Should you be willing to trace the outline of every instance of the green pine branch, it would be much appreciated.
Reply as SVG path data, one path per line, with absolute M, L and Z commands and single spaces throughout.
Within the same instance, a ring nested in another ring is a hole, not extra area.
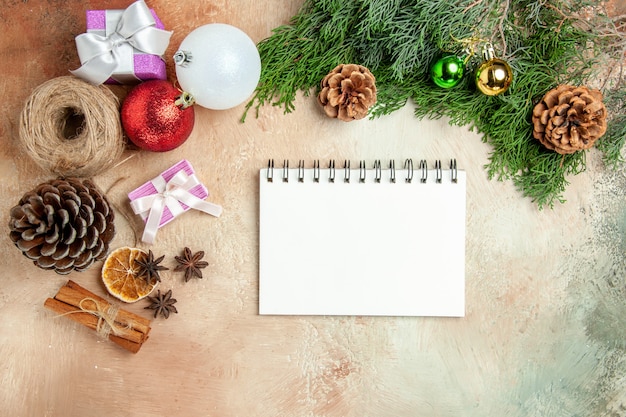
M 607 16 L 597 12 L 591 20 L 576 17 L 591 4 L 582 0 L 547 1 L 513 0 L 508 1 L 482 0 L 446 2 L 431 0 L 306 0 L 299 13 L 286 25 L 276 28 L 269 37 L 258 44 L 263 67 L 259 84 L 242 117 L 242 122 L 253 107 L 257 114 L 262 106 L 269 104 L 282 107 L 286 113 L 293 111 L 297 92 L 302 91 L 306 95 L 317 92 L 322 78 L 338 64 L 357 63 L 368 67 L 377 78 L 378 98 L 370 117 L 382 117 L 412 103 L 417 118 L 448 118 L 451 124 L 462 126 L 467 125 L 479 132 L 492 149 L 486 169 L 490 178 L 513 181 L 523 195 L 532 199 L 540 208 L 562 202 L 568 176 L 582 173 L 585 168 L 585 152 L 563 156 L 544 149 L 532 136 L 531 112 L 534 106 L 546 92 L 562 83 L 581 85 L 595 80 L 599 71 L 623 57 L 626 42 L 623 34 Z M 448 90 L 437 88 L 429 78 L 429 64 L 444 51 L 463 54 L 465 49 L 487 42 L 493 44 L 500 57 L 507 60 L 514 71 L 514 82 L 506 93 L 493 98 L 476 92 L 471 75 L 483 60 L 478 49 L 468 60 L 467 75 L 460 85 Z M 625 94 L 620 87 L 625 75 L 613 73 L 614 82 L 603 85 L 605 101 L 611 115 L 607 134 L 598 141 L 597 147 L 603 153 L 607 166 L 615 167 L 623 161 L 622 151 L 626 138 Z

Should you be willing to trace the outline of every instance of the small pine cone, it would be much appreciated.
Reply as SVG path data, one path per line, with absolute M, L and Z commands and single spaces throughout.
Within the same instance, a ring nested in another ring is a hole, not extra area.
M 602 101 L 603 97 L 600 91 L 581 86 L 559 85 L 556 89 L 550 90 L 534 108 L 532 117 L 533 127 L 533 137 L 538 140 L 547 148 L 561 154 L 570 154 L 577 151 L 591 148 L 597 139 L 606 133 L 607 125 L 606 117 L 607 113 L 606 108 Z
M 318 101 L 322 106 L 327 116 L 345 121 L 350 121 L 364 118 L 367 114 L 369 109 L 376 101 L 376 88 L 374 75 L 366 68 L 360 65 L 352 64 L 340 64 L 324 77 L 321 83 L 321 90 L 318 96 Z
M 114 223 L 114 214 L 108 202 L 91 181 L 72 178 L 52 180 L 41 184 L 24 195 L 16 206 L 11 209 L 9 225 L 11 239 L 20 250 L 40 268 L 54 271 L 60 274 L 69 274 L 72 270 L 83 271 L 96 261 L 104 258 L 108 254 L 109 244 L 115 234 Z

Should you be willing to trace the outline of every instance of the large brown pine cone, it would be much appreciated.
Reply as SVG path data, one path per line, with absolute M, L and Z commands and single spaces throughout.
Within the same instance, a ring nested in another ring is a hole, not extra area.
M 595 142 L 599 138 L 606 132 L 607 124 L 606 118 L 607 114 L 606 108 L 602 101 L 603 97 L 600 91 L 581 86 L 559 85 L 556 89 L 550 90 L 534 108 L 532 117 L 533 125 L 533 137 L 537 139 L 547 148 L 561 154 L 570 154 L 577 151 L 591 148 Z
M 91 266 L 94 261 L 103 259 L 108 254 L 109 244 L 114 235 L 114 214 L 104 196 L 91 181 L 74 178 L 53 180 L 39 185 L 33 190 L 26 193 L 10 211 L 10 238 L 19 249 L 40 268 L 51 269 L 60 274 L 67 274 L 73 270 L 82 271 Z
M 376 101 L 376 88 L 374 75 L 366 68 L 360 65 L 352 64 L 340 64 L 324 77 L 321 83 L 321 90 L 318 96 L 318 101 L 322 106 L 327 116 L 345 121 L 350 121 L 364 118 L 367 114 L 369 109 Z

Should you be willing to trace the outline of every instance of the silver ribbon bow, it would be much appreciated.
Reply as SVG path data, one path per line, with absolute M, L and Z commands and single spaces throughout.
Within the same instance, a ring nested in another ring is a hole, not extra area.
M 107 26 L 105 36 L 89 32 L 78 35 L 75 39 L 77 50 L 82 66 L 70 73 L 96 85 L 104 83 L 115 71 L 125 67 L 132 74 L 133 64 L 133 55 L 136 50 L 144 53 L 161 56 L 167 49 L 172 32 L 163 30 L 155 27 L 156 22 L 148 7 L 143 0 L 138 0 L 123 11 L 107 10 Z M 121 13 L 114 30 L 109 30 L 110 22 L 109 15 L 116 12 Z M 134 80 L 138 79 L 133 75 Z

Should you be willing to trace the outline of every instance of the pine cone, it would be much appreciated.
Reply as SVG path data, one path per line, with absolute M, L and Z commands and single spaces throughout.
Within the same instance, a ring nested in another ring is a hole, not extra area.
M 606 132 L 607 124 L 606 120 L 607 112 L 602 100 L 602 93 L 598 90 L 590 89 L 584 86 L 578 87 L 567 85 L 559 85 L 556 89 L 550 90 L 534 108 L 532 118 L 534 127 L 532 136 L 537 139 L 547 148 L 561 154 L 570 154 L 577 151 L 591 148 L 595 142 L 599 138 Z
M 321 83 L 321 90 L 318 96 L 318 101 L 322 106 L 327 116 L 345 121 L 350 121 L 364 118 L 367 114 L 369 109 L 376 101 L 376 88 L 374 75 L 366 68 L 360 65 L 352 64 L 340 64 L 324 77 Z
M 26 257 L 33 260 L 35 265 L 43 269 L 52 270 L 60 274 L 67 274 L 73 270 L 82 271 L 107 255 L 110 242 L 115 234 L 114 223 L 114 215 L 104 195 L 100 193 L 91 181 L 74 178 L 54 180 L 41 184 L 24 195 L 16 206 L 11 209 L 9 225 L 11 239 Z

